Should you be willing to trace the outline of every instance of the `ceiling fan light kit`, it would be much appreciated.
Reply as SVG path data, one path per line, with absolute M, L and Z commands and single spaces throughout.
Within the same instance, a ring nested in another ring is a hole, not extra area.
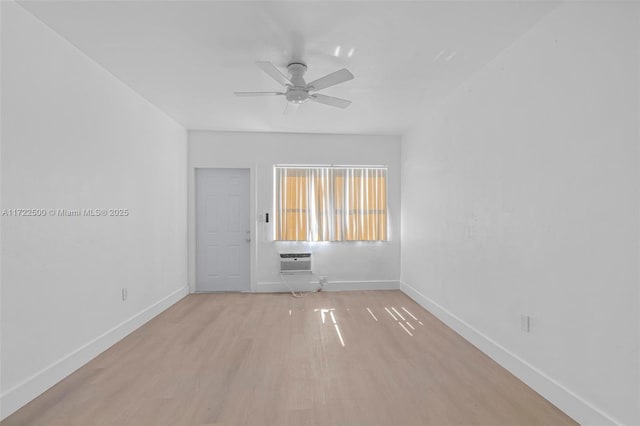
M 285 92 L 233 92 L 237 96 L 285 96 L 288 103 L 298 106 L 308 101 L 319 103 L 343 109 L 348 107 L 352 101 L 316 93 L 315 92 L 350 80 L 354 78 L 353 74 L 345 68 L 315 80 L 309 83 L 305 83 L 304 76 L 307 70 L 306 64 L 297 62 L 291 63 L 287 67 L 290 77 L 286 76 L 275 67 L 271 62 L 264 61 L 260 61 L 255 64 L 277 82 L 285 87 Z

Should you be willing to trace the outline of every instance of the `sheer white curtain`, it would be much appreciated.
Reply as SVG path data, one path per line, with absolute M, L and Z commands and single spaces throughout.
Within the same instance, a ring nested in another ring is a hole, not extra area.
M 387 240 L 387 202 L 386 167 L 299 167 L 275 166 L 275 192 L 276 240 L 319 241 L 371 240 Z

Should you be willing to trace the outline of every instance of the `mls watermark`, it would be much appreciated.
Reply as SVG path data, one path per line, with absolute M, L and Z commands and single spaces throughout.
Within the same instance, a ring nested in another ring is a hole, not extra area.
M 130 215 L 130 210 L 127 208 L 92 208 L 70 209 L 57 208 L 41 209 L 28 209 L 2 209 L 1 214 L 2 217 L 126 217 Z

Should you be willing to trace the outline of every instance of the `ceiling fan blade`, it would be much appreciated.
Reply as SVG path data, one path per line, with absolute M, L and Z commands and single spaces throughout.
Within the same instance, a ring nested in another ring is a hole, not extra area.
M 348 107 L 352 103 L 351 101 L 335 97 L 319 94 L 311 95 L 310 100 L 315 102 L 320 103 L 327 105 L 344 109 Z
M 332 86 L 348 81 L 354 78 L 354 75 L 350 71 L 345 68 L 327 75 L 307 84 L 308 89 L 316 91 Z
M 284 95 L 284 93 L 282 92 L 235 92 L 233 93 L 237 96 L 243 97 L 256 96 L 267 96 L 280 95 Z
M 259 67 L 266 73 L 279 83 L 284 86 L 289 85 L 293 85 L 293 83 L 279 70 L 270 62 L 266 61 L 259 61 L 255 63 Z
M 295 115 L 298 111 L 300 104 L 295 103 L 287 102 L 285 108 L 283 112 L 283 115 Z

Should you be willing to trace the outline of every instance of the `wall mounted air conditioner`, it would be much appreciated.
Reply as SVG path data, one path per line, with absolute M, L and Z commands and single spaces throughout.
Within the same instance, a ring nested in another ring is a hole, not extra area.
M 295 273 L 312 273 L 311 255 L 310 251 L 303 253 L 280 253 L 280 274 Z

